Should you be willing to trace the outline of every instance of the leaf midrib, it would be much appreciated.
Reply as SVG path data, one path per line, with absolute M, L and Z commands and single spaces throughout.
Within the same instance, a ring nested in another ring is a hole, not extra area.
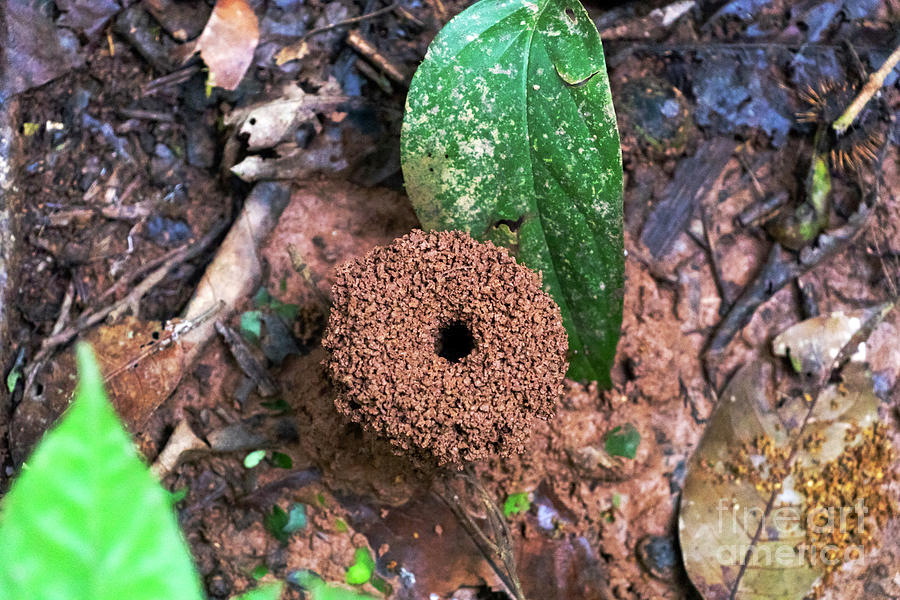
M 583 319 L 579 318 L 578 313 L 570 307 L 571 298 L 560 282 L 558 274 L 557 259 L 547 239 L 544 215 L 539 201 L 534 167 L 536 159 L 531 141 L 531 127 L 528 111 L 529 102 L 528 79 L 531 55 L 535 36 L 544 13 L 554 0 L 546 0 L 543 6 L 539 9 L 529 36 L 522 73 L 523 111 L 526 147 L 529 158 L 533 205 L 541 225 L 540 230 L 553 271 L 552 276 L 555 282 L 555 288 L 560 291 L 563 298 L 556 298 L 557 302 L 575 325 L 572 331 L 568 331 L 569 338 L 575 338 L 573 342 L 576 347 L 584 348 L 588 345 L 581 339 L 581 332 L 586 328 Z M 581 355 L 591 372 L 591 378 L 596 379 L 597 374 L 593 364 L 585 355 Z M 560 187 L 565 191 L 565 187 L 557 174 L 548 168 L 548 172 L 560 183 Z M 586 218 L 584 212 L 577 203 L 573 203 L 574 208 Z M 591 239 L 596 249 L 597 244 L 595 236 L 591 235 Z

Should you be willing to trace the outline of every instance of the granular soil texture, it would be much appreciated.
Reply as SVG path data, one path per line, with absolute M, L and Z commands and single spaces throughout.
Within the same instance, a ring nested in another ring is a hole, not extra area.
M 551 417 L 560 396 L 567 367 L 567 340 L 558 306 L 541 288 L 541 276 L 516 262 L 505 249 L 476 241 L 463 232 L 424 232 L 416 230 L 387 246 L 378 248 L 338 268 L 333 289 L 334 303 L 324 344 L 331 352 L 328 368 L 337 388 L 336 407 L 351 419 L 389 438 L 394 446 L 414 456 L 435 457 L 440 464 L 479 460 L 492 456 L 523 452 L 533 418 Z

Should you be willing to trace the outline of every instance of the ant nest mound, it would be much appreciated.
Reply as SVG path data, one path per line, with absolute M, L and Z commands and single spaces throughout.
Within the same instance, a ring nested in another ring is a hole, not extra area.
M 397 447 L 410 454 L 436 457 L 439 463 L 459 463 L 523 452 L 533 419 L 551 417 L 560 396 L 567 367 L 567 340 L 558 306 L 541 288 L 541 276 L 520 264 L 504 249 L 476 241 L 463 232 L 424 232 L 416 230 L 385 247 L 379 247 L 339 268 L 333 286 L 334 301 L 324 345 L 332 354 L 327 366 L 337 389 L 336 407 L 352 420 L 388 438 Z

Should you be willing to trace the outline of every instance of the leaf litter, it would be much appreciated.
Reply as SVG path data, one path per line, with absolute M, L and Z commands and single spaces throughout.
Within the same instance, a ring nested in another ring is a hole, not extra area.
M 635 560 L 636 546 L 644 539 L 672 540 L 671 517 L 684 471 L 683 459 L 702 429 L 712 403 L 696 359 L 702 349 L 704 330 L 717 322 L 718 297 L 705 251 L 683 233 L 675 240 L 672 260 L 663 265 L 641 262 L 641 244 L 627 238 L 629 279 L 624 335 L 613 376 L 617 387 L 611 394 L 573 385 L 568 388 L 556 423 L 538 429 L 527 458 L 484 467 L 499 500 L 520 489 L 533 493 L 533 507 L 516 522 L 528 543 L 520 554 L 523 569 L 545 583 L 536 596 L 550 598 L 564 587 L 567 572 L 558 562 L 593 554 L 594 567 L 572 567 L 601 588 L 574 587 L 571 597 L 614 596 L 625 598 L 681 597 L 680 569 L 665 585 L 647 577 L 649 559 Z M 284 572 L 278 543 L 252 520 L 253 514 L 232 507 L 248 493 L 275 499 L 286 509 L 300 495 L 319 511 L 316 496 L 321 490 L 328 499 L 327 517 L 316 517 L 317 536 L 296 534 L 287 554 L 289 567 L 315 569 L 325 581 L 341 582 L 362 539 L 328 487 L 388 498 L 392 506 L 404 503 L 412 486 L 410 473 L 334 417 L 327 386 L 316 366 L 324 358 L 318 349 L 271 369 L 273 377 L 290 390 L 288 416 L 275 414 L 252 393 L 241 412 L 232 403 L 241 375 L 219 343 L 212 343 L 172 398 L 157 410 L 141 437 L 142 450 L 151 458 L 167 438 L 172 425 L 186 415 L 202 438 L 233 424 L 255 434 L 261 429 L 276 446 L 286 426 L 300 427 L 302 448 L 289 450 L 296 468 L 289 474 L 268 464 L 258 467 L 258 479 L 242 480 L 239 456 L 208 453 L 178 465 L 167 481 L 173 489 L 191 488 L 181 508 L 212 598 L 246 587 L 250 572 L 264 556 L 274 574 Z M 292 330 L 314 347 L 330 284 L 327 273 L 330 266 L 407 232 L 416 223 L 401 195 L 391 203 L 387 189 L 366 193 L 354 188 L 319 180 L 302 182 L 302 208 L 292 213 L 294 236 L 279 237 L 265 256 L 275 273 L 261 272 L 273 294 L 302 306 Z M 829 310 L 874 304 L 882 299 L 880 254 L 889 258 L 897 236 L 888 235 L 897 220 L 887 197 L 878 227 L 868 231 L 838 259 L 803 277 L 803 285 L 817 288 L 821 305 Z M 746 187 L 734 181 L 744 175 L 736 159 L 729 160 L 720 188 L 733 193 L 717 203 L 712 235 L 730 255 L 725 274 L 738 290 L 762 262 L 757 252 L 767 243 L 762 234 L 730 229 L 730 210 L 747 205 Z M 773 335 L 795 320 L 796 295 L 787 288 L 762 305 L 732 345 L 723 373 L 752 357 Z M 861 569 L 840 571 L 848 598 L 883 592 L 896 595 L 890 579 L 900 555 L 887 545 Z M 639 151 L 628 156 L 630 210 L 658 200 L 642 193 L 658 184 L 681 156 L 668 162 L 648 161 Z M 897 327 L 881 327 L 867 348 L 880 395 L 892 390 L 897 368 L 891 354 Z M 794 166 L 794 158 L 768 148 L 762 135 L 741 148 L 764 186 L 781 184 L 776 165 Z M 626 422 L 634 422 L 643 437 L 634 460 L 620 461 L 604 454 L 603 434 Z M 684 53 L 676 48 L 668 53 L 664 78 L 676 83 L 685 73 Z M 317 49 L 296 67 L 297 79 L 332 66 Z M 301 21 L 316 6 L 270 2 L 268 14 L 292 5 Z M 477 586 L 487 580 L 460 566 L 458 579 Z M 310 464 L 326 465 L 328 485 L 319 488 Z M 647 29 L 654 36 L 673 34 L 672 43 L 687 42 L 683 31 Z M 119 138 L 126 139 L 136 125 L 113 121 Z M 516 219 L 497 226 L 517 241 Z M 41 285 L 52 291 L 57 273 L 42 272 Z M 350 531 L 338 532 L 332 525 L 338 515 L 350 523 Z M 434 560 L 420 559 L 413 572 L 427 574 Z M 359 76 L 351 69 L 340 85 L 359 85 Z M 884 165 L 887 179 L 896 182 L 893 157 Z M 558 546 L 546 549 L 542 536 L 560 536 Z M 115 33 L 117 58 L 129 52 Z M 691 10 L 679 20 L 689 29 L 695 22 Z M 452 546 L 439 536 L 428 539 L 433 547 Z M 611 69 L 611 77 L 621 77 L 632 65 Z M 809 57 L 821 57 L 823 50 L 814 46 L 805 51 Z M 688 91 L 692 74 L 688 58 L 687 81 L 677 85 Z M 349 449 L 356 458 L 343 456 L 331 445 Z M 403 581 L 402 562 L 391 582 Z M 42 126 L 35 137 L 57 135 Z M 411 48 L 409 68 L 421 57 Z M 606 55 L 620 65 L 622 51 Z M 288 274 L 286 291 L 274 294 Z M 614 49 L 624 44 L 604 35 Z M 381 548 L 372 548 L 379 569 Z M 314 482 L 301 492 L 299 481 Z M 397 546 L 415 545 L 406 537 Z M 221 98 L 215 90 L 209 103 Z M 28 118 L 43 125 L 46 118 Z
M 854 355 L 840 371 L 840 380 L 822 387 L 770 386 L 772 367 L 763 362 L 752 362 L 738 371 L 720 397 L 709 424 L 690 463 L 681 504 L 679 528 L 686 569 L 704 598 L 751 598 L 761 596 L 802 599 L 810 593 L 820 596 L 844 564 L 860 558 L 878 545 L 879 532 L 898 511 L 896 502 L 887 491 L 896 454 L 884 424 L 879 421 L 879 403 L 862 351 L 844 349 L 849 345 L 860 344 L 892 306 L 884 306 L 849 314 L 839 313 L 818 317 L 793 326 L 774 340 L 775 354 L 790 355 L 795 370 L 824 382 L 839 358 Z M 790 383 L 790 375 L 782 372 L 778 375 Z

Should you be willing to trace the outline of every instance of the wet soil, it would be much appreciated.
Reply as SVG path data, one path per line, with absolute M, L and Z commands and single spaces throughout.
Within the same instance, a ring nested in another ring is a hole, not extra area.
M 237 214 L 250 187 L 226 171 L 244 150 L 221 125 L 224 116 L 295 79 L 312 92 L 334 77 L 345 92 L 355 90 L 359 106 L 322 112 L 314 142 L 348 158 L 345 169 L 318 168 L 290 183 L 291 200 L 259 254 L 265 268 L 263 285 L 273 297 L 298 308 L 287 332 L 294 350 L 266 364 L 277 391 L 265 397 L 251 387 L 225 343 L 216 339 L 134 437 L 151 463 L 182 420 L 216 449 L 188 456 L 162 480 L 170 490 L 187 490 L 177 512 L 211 599 L 225 598 L 255 585 L 254 571 L 262 564 L 276 578 L 307 568 L 329 581 L 342 582 L 358 546 L 372 549 L 383 585 L 362 588 L 378 598 L 494 598 L 502 583 L 447 503 L 447 488 L 472 497 L 450 471 L 424 469 L 338 412 L 321 345 L 336 267 L 419 226 L 400 184 L 398 135 L 405 88 L 377 83 L 358 70 L 342 29 L 317 36 L 303 65 L 285 69 L 256 66 L 237 92 L 207 94 L 200 70 L 175 84 L 157 83 L 163 73 L 113 29 L 85 44 L 84 65 L 20 96 L 18 114 L 21 155 L 15 177 L 22 209 L 16 217 L 18 265 L 6 298 L 12 314 L 6 346 L 32 358 L 65 309 L 75 314 L 124 298 L 130 287 L 114 283 Z M 746 208 L 783 191 L 795 202 L 802 194 L 814 128 L 794 116 L 805 107 L 800 91 L 833 80 L 859 81 L 859 69 L 877 69 L 900 13 L 896 3 L 849 2 L 825 24 L 815 17 L 827 2 L 737 2 L 689 3 L 687 12 L 660 2 L 588 7 L 603 35 L 623 141 L 627 261 L 624 323 L 610 391 L 568 380 L 555 418 L 534 425 L 524 454 L 475 463 L 471 470 L 498 504 L 515 492 L 531 492 L 531 509 L 510 521 L 520 576 L 527 598 L 643 599 L 695 597 L 678 557 L 676 519 L 685 467 L 724 382 L 743 363 L 768 354 L 771 337 L 810 313 L 856 308 L 896 298 L 900 271 L 900 175 L 895 137 L 900 93 L 893 81 L 876 101 L 871 126 L 887 145 L 880 162 L 837 173 L 830 227 L 840 227 L 878 184 L 874 213 L 853 243 L 765 300 L 712 361 L 706 353 L 712 334 L 766 261 L 773 241 L 759 224 L 740 226 L 734 220 Z M 436 1 L 407 6 L 417 22 L 389 13 L 366 22 L 366 32 L 386 55 L 411 74 L 440 25 L 466 5 Z M 171 319 L 182 313 L 215 249 L 215 245 L 172 271 L 142 299 L 133 316 L 146 321 Z M 900 361 L 896 343 L 900 322 L 895 313 L 872 334 L 868 355 L 887 420 L 894 417 Z M 864 568 L 841 574 L 837 584 L 896 596 L 897 536 L 887 536 L 882 553 Z M 300 20 L 319 25 L 360 14 L 370 7 L 340 2 L 303 4 Z M 304 504 L 309 524 L 280 542 L 265 525 L 275 505 L 286 510 Z M 608 456 L 603 446 L 606 432 L 631 423 L 642 438 L 635 459 Z M 250 471 L 241 464 L 247 451 L 263 447 L 290 457 L 290 469 L 271 460 Z M 4 487 L 17 467 L 8 431 L 3 431 Z M 0 424 L 3 428 L 22 396 L 16 387 Z M 271 16 L 274 4 L 257 3 L 258 13 Z M 468 506 L 476 519 L 483 516 L 474 500 Z

